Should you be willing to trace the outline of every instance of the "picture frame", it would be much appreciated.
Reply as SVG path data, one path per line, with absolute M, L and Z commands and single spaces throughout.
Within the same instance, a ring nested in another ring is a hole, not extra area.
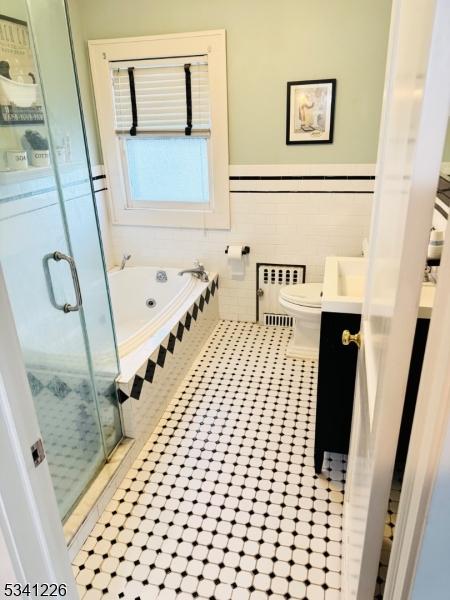
M 30 39 L 27 22 L 0 13 L 0 126 L 40 124 L 44 124 L 44 117 L 40 87 L 38 81 L 38 70 L 34 60 Z
M 303 144 L 326 144 L 333 143 L 336 87 L 336 79 L 315 80 L 292 81 L 287 83 L 286 145 Z

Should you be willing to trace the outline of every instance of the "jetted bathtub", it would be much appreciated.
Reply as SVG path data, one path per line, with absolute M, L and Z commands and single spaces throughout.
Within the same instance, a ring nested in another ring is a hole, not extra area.
M 184 311 L 188 309 L 191 305 L 207 287 L 208 283 L 201 282 L 190 274 L 178 275 L 181 268 L 162 268 L 139 266 L 109 272 L 109 282 L 115 325 L 119 355 L 122 359 L 160 332 L 171 329 Z M 209 273 L 211 282 L 213 276 Z M 167 274 L 165 280 L 163 273 Z

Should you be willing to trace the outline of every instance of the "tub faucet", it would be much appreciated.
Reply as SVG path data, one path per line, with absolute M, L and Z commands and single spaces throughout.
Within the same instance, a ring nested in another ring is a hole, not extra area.
M 194 263 L 194 267 L 190 269 L 186 269 L 179 272 L 178 275 L 182 275 L 186 273 L 190 273 L 191 274 L 198 279 L 203 282 L 208 282 L 209 280 L 208 275 L 203 265 L 197 260 Z
M 122 270 L 124 269 L 127 262 L 128 261 L 130 260 L 131 256 L 131 254 L 123 254 L 122 260 L 120 268 L 120 270 Z

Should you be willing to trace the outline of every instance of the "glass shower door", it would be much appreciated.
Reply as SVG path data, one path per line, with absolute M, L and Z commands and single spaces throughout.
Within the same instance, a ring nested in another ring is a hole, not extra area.
M 113 382 L 118 372 L 118 361 L 103 253 L 95 204 L 79 97 L 78 84 L 75 71 L 65 4 L 64 0 L 28 0 L 28 10 L 45 98 L 51 142 L 53 146 L 56 178 L 73 255 L 77 265 L 83 297 L 83 311 L 81 315 L 86 327 L 87 343 L 96 388 L 105 446 L 108 454 L 114 449 L 122 435 L 116 392 Z
M 122 436 L 119 412 L 114 383 L 118 366 L 104 265 L 93 199 L 63 0 L 54 0 L 33 2 L 0 0 L 0 28 L 8 33 L 8 44 L 0 42 L 0 218 L 0 259 L 5 276 L 54 486 L 62 518 L 66 517 Z

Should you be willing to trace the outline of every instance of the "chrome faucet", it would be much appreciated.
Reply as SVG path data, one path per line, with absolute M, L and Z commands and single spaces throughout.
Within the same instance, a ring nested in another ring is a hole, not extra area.
M 121 263 L 120 270 L 122 270 L 125 268 L 127 261 L 129 261 L 131 258 L 131 254 L 123 254 L 122 261 Z
M 208 282 L 209 278 L 207 273 L 203 265 L 197 260 L 194 263 L 194 267 L 190 269 L 186 269 L 179 272 L 178 275 L 182 275 L 186 273 L 190 273 L 191 274 L 198 279 L 203 282 Z

